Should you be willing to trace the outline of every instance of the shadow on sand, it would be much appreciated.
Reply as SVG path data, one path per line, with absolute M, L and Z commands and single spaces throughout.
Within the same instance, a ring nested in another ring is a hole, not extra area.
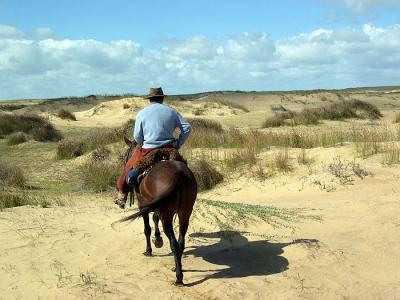
M 283 248 L 289 245 L 302 243 L 308 245 L 318 243 L 318 240 L 308 239 L 295 240 L 287 243 L 271 243 L 265 240 L 255 241 L 250 241 L 242 235 L 245 232 L 227 231 L 221 231 L 213 233 L 194 233 L 189 236 L 193 238 L 220 239 L 217 243 L 205 246 L 188 247 L 184 254 L 202 258 L 206 261 L 215 265 L 229 266 L 225 268 L 214 270 L 195 270 L 185 269 L 184 272 L 215 272 L 199 280 L 186 284 L 186 286 L 193 286 L 201 283 L 209 279 L 226 278 L 234 278 L 252 276 L 260 276 L 279 273 L 288 269 L 289 262 L 286 258 L 280 255 L 284 252 Z

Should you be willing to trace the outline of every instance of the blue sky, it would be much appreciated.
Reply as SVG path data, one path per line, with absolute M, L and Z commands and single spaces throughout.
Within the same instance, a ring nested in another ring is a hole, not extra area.
M 170 93 L 196 92 L 221 89 L 264 90 L 326 88 L 337 88 L 367 85 L 400 85 L 400 0 L 373 0 L 241 1 L 211 0 L 197 1 L 125 1 L 84 0 L 54 1 L 0 0 L 0 99 L 53 97 L 105 93 L 144 93 L 152 85 L 162 85 Z

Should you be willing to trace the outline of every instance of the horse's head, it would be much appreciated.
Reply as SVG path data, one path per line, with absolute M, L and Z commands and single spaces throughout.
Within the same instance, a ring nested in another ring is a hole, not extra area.
M 134 149 L 137 145 L 136 141 L 134 140 L 129 140 L 124 134 L 124 140 L 125 142 L 128 146 L 129 147 L 125 154 L 125 164 L 129 160 L 132 155 Z

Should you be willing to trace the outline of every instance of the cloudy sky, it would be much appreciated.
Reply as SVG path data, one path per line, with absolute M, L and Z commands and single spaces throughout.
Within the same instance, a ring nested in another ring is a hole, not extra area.
M 124 0 L 0 0 L 0 99 L 39 98 L 95 94 L 144 93 L 152 86 L 162 86 L 166 93 L 172 94 L 216 90 L 276 90 L 355 87 L 360 86 L 400 85 L 400 0 L 306 0 L 302 1 L 286 0 L 275 1 L 247 0 L 158 0 L 154 1 Z

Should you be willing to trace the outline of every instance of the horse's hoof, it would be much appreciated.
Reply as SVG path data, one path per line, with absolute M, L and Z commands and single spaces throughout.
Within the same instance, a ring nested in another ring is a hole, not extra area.
M 182 279 L 180 280 L 176 280 L 175 285 L 176 286 L 184 286 L 183 280 Z
M 156 248 L 160 248 L 163 247 L 163 241 L 162 237 L 156 237 L 153 241 L 154 244 Z
M 143 253 L 143 255 L 148 256 L 152 256 L 152 252 L 151 251 L 147 251 Z

